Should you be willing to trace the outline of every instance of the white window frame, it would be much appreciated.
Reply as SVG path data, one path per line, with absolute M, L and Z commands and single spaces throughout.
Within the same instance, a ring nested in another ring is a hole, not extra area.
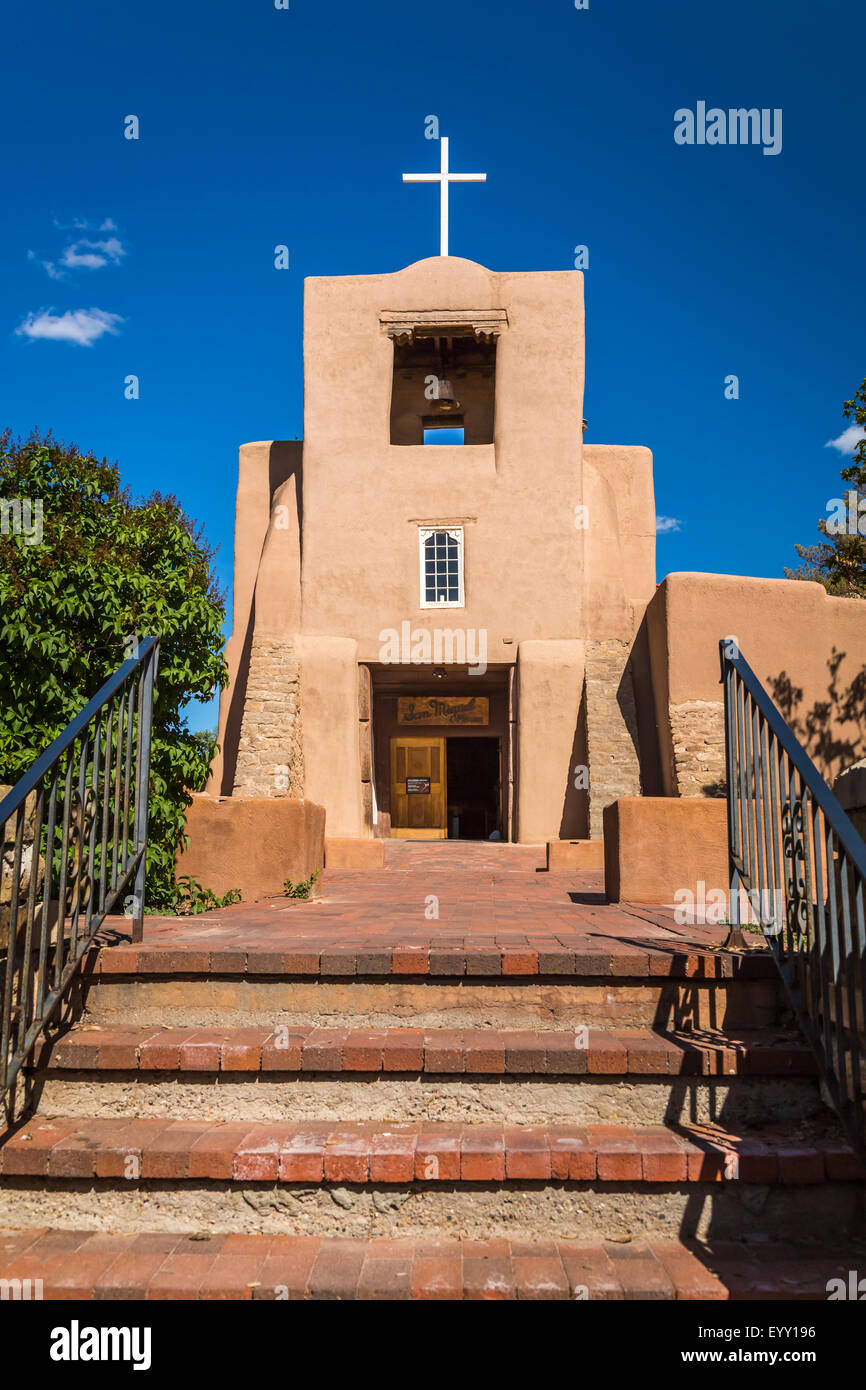
M 464 582 L 465 564 L 464 553 L 465 547 L 463 526 L 439 526 L 419 527 L 420 608 L 424 609 L 465 608 L 465 591 Z M 457 541 L 458 578 L 458 600 L 427 600 L 426 595 L 426 566 L 425 540 L 442 531 Z

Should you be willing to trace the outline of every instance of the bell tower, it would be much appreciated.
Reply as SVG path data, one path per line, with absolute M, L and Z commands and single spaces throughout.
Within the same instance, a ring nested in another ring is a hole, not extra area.
M 654 585 L 654 514 L 649 453 L 585 445 L 582 430 L 585 362 L 583 275 L 578 271 L 498 272 L 459 257 L 439 255 L 391 274 L 310 278 L 304 285 L 304 446 L 256 445 L 242 449 L 236 544 L 236 625 L 229 652 L 236 676 L 220 722 L 226 734 L 223 794 L 303 797 L 326 806 L 329 837 L 372 838 L 397 834 L 480 835 L 533 841 L 590 836 L 605 798 L 639 791 L 637 721 L 628 666 L 634 637 Z

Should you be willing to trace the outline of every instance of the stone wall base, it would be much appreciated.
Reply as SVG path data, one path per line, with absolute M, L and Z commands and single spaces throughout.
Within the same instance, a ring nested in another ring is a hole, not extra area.
M 726 780 L 724 716 L 724 703 L 695 700 L 669 707 L 672 741 L 674 784 L 676 795 L 683 797 L 719 797 L 724 795 Z
M 301 798 L 304 794 L 304 765 L 300 692 L 300 666 L 294 642 L 290 640 L 255 635 L 252 645 L 238 750 L 233 795 L 250 797 Z
M 629 657 L 630 645 L 627 641 L 611 640 L 586 642 L 585 689 L 587 742 L 589 769 L 589 832 L 592 840 L 602 839 L 604 807 L 621 797 L 639 796 L 641 790 L 637 717 Z

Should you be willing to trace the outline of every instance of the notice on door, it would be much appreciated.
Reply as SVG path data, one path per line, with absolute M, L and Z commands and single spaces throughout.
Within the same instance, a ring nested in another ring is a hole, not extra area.
M 444 697 L 398 697 L 398 724 L 406 725 L 487 725 L 489 721 L 489 699 L 485 697 Z
M 431 781 L 429 777 L 410 777 L 406 779 L 406 788 L 407 794 L 425 794 L 429 795 L 431 790 Z

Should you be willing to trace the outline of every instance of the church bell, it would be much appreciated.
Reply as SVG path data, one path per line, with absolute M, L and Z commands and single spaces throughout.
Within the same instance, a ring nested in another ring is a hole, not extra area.
M 440 378 L 438 382 L 438 392 L 436 400 L 437 409 L 443 413 L 452 413 L 458 411 L 461 407 L 460 403 L 455 396 L 450 380 Z

